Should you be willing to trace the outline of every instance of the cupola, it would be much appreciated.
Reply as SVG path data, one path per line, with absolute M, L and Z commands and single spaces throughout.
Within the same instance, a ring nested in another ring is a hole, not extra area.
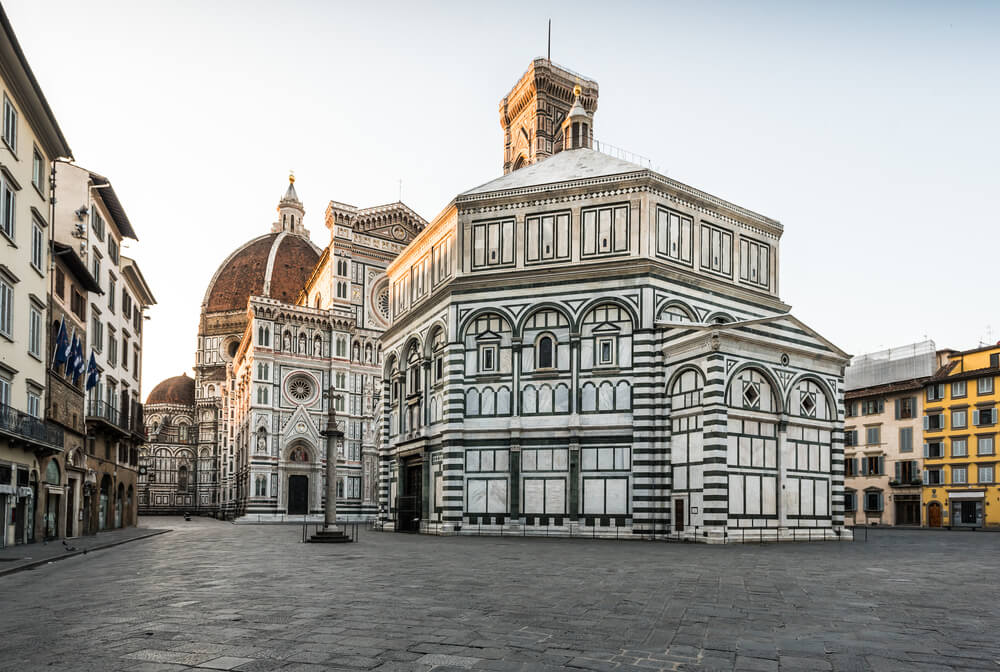
M 288 187 L 277 208 L 279 219 L 272 228 L 272 232 L 288 232 L 308 237 L 308 232 L 301 223 L 304 217 L 304 207 L 297 195 L 294 185 L 295 179 L 294 174 L 290 174 Z
M 592 119 L 581 102 L 580 98 L 582 91 L 581 85 L 577 84 L 573 91 L 575 99 L 573 104 L 562 124 L 563 142 L 563 150 L 583 148 L 592 148 Z

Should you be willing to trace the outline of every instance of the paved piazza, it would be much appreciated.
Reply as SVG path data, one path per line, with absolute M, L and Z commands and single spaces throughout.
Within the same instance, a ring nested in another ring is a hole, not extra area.
M 331 669 L 424 670 L 539 670 L 569 668 L 596 670 L 997 670 L 1000 651 L 997 583 L 976 580 L 1000 575 L 1000 534 L 885 530 L 871 533 L 868 543 L 810 543 L 713 547 L 683 544 L 552 539 L 447 538 L 366 532 L 355 545 L 301 545 L 301 528 L 286 526 L 238 526 L 214 521 L 153 518 L 145 525 L 175 528 L 173 532 L 0 578 L 0 670 L 161 671 L 204 669 L 315 671 Z

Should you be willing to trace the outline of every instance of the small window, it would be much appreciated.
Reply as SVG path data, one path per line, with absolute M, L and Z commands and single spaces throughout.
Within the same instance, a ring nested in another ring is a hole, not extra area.
M 616 339 L 613 337 L 599 337 L 597 340 L 597 353 L 598 355 L 597 362 L 599 366 L 613 366 L 615 363 L 615 351 L 616 353 L 615 343 Z
M 927 401 L 941 401 L 944 397 L 944 391 L 945 387 L 943 383 L 933 384 L 927 386 L 926 393 L 926 397 Z
M 493 345 L 489 345 L 480 347 L 480 372 L 493 372 L 497 371 L 497 346 Z
M 544 369 L 553 367 L 553 339 L 549 336 L 544 336 L 538 341 L 537 354 L 537 368 Z
M 977 452 L 978 456 L 984 456 L 993 455 L 995 451 L 994 440 L 994 436 L 982 436 L 977 438 Z
M 979 395 L 988 395 L 993 393 L 994 389 L 994 381 L 992 377 L 986 377 L 977 379 L 977 390 Z
M 881 443 L 880 432 L 880 427 L 867 427 L 866 430 L 866 445 L 878 445 Z
M 44 273 L 43 269 L 45 242 L 42 227 L 35 220 L 32 225 L 31 256 L 31 264 L 39 272 Z
M 951 454 L 953 458 L 966 457 L 968 454 L 967 439 L 952 439 L 951 444 Z
M 951 423 L 953 429 L 959 429 L 967 427 L 967 410 L 953 410 L 951 413 Z
M 41 358 L 41 344 L 42 318 L 39 310 L 32 306 L 29 310 L 29 327 L 28 350 L 30 355 L 37 358 Z
M 4 94 L 3 101 L 3 140 L 16 155 L 17 149 L 17 136 L 18 114 L 12 102 L 6 94 Z
M 59 268 L 55 268 L 55 293 L 62 301 L 65 291 L 65 273 Z
M 0 176 L 0 229 L 2 233 L 12 240 L 15 238 L 15 225 L 16 197 L 15 192 L 11 184 L 4 178 Z
M 967 394 L 966 381 L 956 381 L 951 384 L 951 398 L 958 398 L 965 397 Z
M 978 468 L 978 483 L 982 484 L 993 483 L 994 481 L 994 466 L 982 466 Z
M 965 484 L 968 482 L 967 473 L 967 467 L 952 467 L 951 470 L 952 484 Z
M 844 493 L 844 507 L 846 512 L 852 512 L 856 511 L 857 497 L 855 491 L 846 490 Z
M 14 295 L 12 286 L 0 278 L 0 332 L 8 336 L 12 336 L 12 319 Z
M 864 494 L 865 512 L 881 512 L 883 509 L 883 500 L 881 491 L 871 491 Z
M 45 170 L 45 162 L 37 148 L 33 148 L 32 167 L 32 184 L 41 194 L 43 191 L 44 178 Z
M 27 408 L 28 414 L 35 418 L 41 418 L 41 399 L 40 394 L 30 389 L 27 394 L 28 407 Z

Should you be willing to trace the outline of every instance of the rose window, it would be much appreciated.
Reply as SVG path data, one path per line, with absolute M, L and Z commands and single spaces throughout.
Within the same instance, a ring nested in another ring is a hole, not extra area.
M 289 383 L 288 387 L 288 391 L 291 397 L 301 403 L 311 397 L 313 392 L 311 384 L 306 380 L 302 378 L 296 378 Z
M 389 295 L 388 288 L 384 288 L 379 293 L 377 299 L 377 308 L 382 317 L 387 321 L 389 320 Z

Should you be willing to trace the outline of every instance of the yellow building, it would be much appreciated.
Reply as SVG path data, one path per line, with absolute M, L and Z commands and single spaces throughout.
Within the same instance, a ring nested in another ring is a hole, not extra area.
M 998 471 L 997 443 L 1000 364 L 1000 344 L 961 352 L 947 352 L 943 366 L 925 387 L 924 420 L 923 524 L 930 527 L 965 527 L 1000 526 L 1000 485 L 997 481 Z

